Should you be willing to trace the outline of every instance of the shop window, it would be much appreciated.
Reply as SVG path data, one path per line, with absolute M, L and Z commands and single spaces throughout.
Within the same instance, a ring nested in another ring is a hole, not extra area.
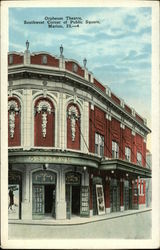
M 44 55 L 42 57 L 42 64 L 47 64 L 47 57 L 48 56 Z
M 104 154 L 104 136 L 101 135 L 97 133 L 95 133 L 95 153 L 101 156 L 105 155 Z
M 131 151 L 129 147 L 125 147 L 125 160 L 129 161 L 130 163 L 131 159 Z
M 137 152 L 137 163 L 138 165 L 142 165 L 142 154 L 139 152 Z
M 112 142 L 112 158 L 119 158 L 119 146 L 117 142 L 113 141 Z

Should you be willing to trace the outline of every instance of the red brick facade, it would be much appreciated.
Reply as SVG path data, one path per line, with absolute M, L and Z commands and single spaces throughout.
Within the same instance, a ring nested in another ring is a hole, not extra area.
M 8 57 L 8 64 L 10 65 L 14 64 L 12 65 L 23 64 L 23 56 L 19 55 L 12 53 L 14 54 L 9 54 Z M 9 57 L 12 56 L 13 58 L 12 62 L 10 64 L 10 60 Z
M 68 70 L 79 75 L 79 76 L 84 77 L 84 70 L 76 63 L 72 61 L 67 61 L 66 63 L 65 61 L 65 66 L 66 70 Z M 77 69 L 75 70 L 74 71 L 74 66 L 75 64 Z
M 44 65 L 55 67 L 59 67 L 59 60 L 52 56 L 47 54 L 39 54 L 37 55 L 31 56 L 31 64 Z M 43 56 L 46 56 L 47 59 L 46 64 L 43 63 Z
M 99 107 L 94 106 L 94 110 L 91 109 L 91 105 L 90 104 L 89 113 L 89 146 L 90 152 L 94 153 L 95 151 L 95 133 L 98 133 L 104 136 L 104 156 L 111 157 L 112 157 L 112 141 L 115 141 L 119 146 L 119 158 L 124 160 L 125 158 L 125 147 L 126 147 L 130 148 L 131 152 L 131 162 L 136 163 L 137 163 L 137 152 L 140 152 L 142 155 L 142 164 L 145 168 L 146 162 L 146 144 L 143 139 L 143 137 L 138 134 L 132 135 L 132 130 L 126 126 L 123 130 L 120 125 L 121 123 L 116 119 L 112 117 L 111 121 L 105 118 L 105 112 L 104 112 L 98 108 Z

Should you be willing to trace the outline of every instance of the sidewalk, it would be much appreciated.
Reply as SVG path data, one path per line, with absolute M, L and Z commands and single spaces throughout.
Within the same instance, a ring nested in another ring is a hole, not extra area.
M 153 210 L 151 209 L 153 208 L 144 208 L 146 209 L 136 210 L 128 210 L 121 212 L 115 212 L 108 214 L 102 215 L 98 215 L 90 217 L 85 218 L 83 217 L 74 216 L 69 220 L 70 219 L 62 220 L 57 220 L 53 218 L 49 218 L 41 220 L 9 220 L 9 224 L 13 224 L 34 225 L 47 225 L 51 226 L 54 225 L 58 226 L 63 225 L 77 225 L 90 223 L 98 221 L 108 220 L 120 217 L 127 216 L 134 214 L 142 213 Z

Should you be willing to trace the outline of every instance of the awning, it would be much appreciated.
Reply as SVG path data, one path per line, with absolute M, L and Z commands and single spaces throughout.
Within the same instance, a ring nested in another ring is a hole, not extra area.
M 112 159 L 108 160 L 102 160 L 99 169 L 102 170 L 110 172 L 115 170 L 115 172 L 123 172 L 131 175 L 135 177 L 146 178 L 151 178 L 151 169 L 137 165 L 127 161 L 116 159 Z

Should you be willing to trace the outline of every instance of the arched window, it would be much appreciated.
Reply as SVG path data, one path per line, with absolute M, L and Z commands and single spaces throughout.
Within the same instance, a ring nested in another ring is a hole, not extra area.
M 35 110 L 34 129 L 34 144 L 35 146 L 50 147 L 54 146 L 54 125 L 55 121 L 54 112 L 54 107 L 51 101 L 47 98 L 39 98 L 35 103 L 34 112 Z
M 74 104 L 69 104 L 67 110 L 67 148 L 74 149 L 80 149 L 80 135 L 81 131 L 80 124 L 80 112 L 78 106 Z
M 20 146 L 21 142 L 20 143 L 21 138 L 20 123 L 20 104 L 19 100 L 15 97 L 10 97 L 8 100 L 8 146 Z

